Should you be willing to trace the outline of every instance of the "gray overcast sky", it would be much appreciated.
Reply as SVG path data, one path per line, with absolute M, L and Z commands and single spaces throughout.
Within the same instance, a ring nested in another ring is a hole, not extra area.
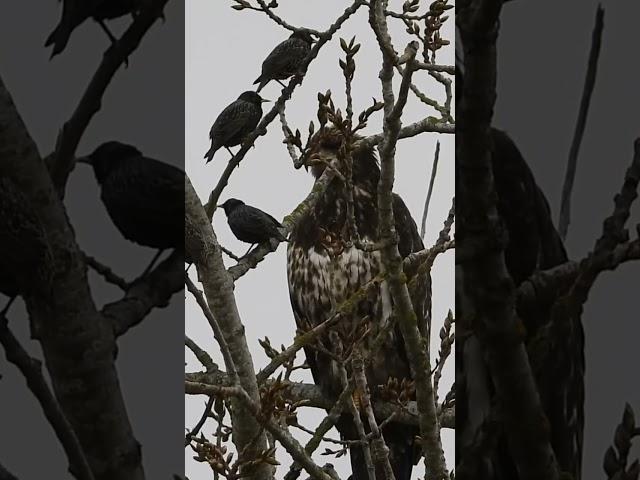
M 495 115 L 496 126 L 507 130 L 514 138 L 548 197 L 556 219 L 566 163 L 580 101 L 597 4 L 596 0 L 578 0 L 563 2 L 544 0 L 537 2 L 512 2 L 504 6 L 499 40 L 498 91 Z M 637 25 L 640 14 L 640 2 L 607 0 L 601 2 L 605 10 L 605 25 L 597 80 L 580 156 L 572 204 L 572 218 L 567 245 L 570 257 L 577 260 L 591 250 L 602 228 L 602 220 L 612 212 L 614 194 L 618 191 L 633 154 L 633 140 L 640 135 L 640 64 L 637 53 L 640 37 Z M 640 385 L 636 374 L 629 375 L 640 363 L 638 344 L 640 329 L 637 294 L 640 265 L 636 262 L 602 276 L 592 291 L 583 316 L 586 338 L 586 419 L 584 453 L 584 480 L 603 479 L 602 459 L 607 446 L 611 444 L 615 427 L 620 420 L 625 401 L 635 408 L 636 416 L 640 414 Z M 640 207 L 637 201 L 628 225 L 632 233 L 640 220 Z M 637 441 L 634 449 L 636 458 L 640 453 L 640 446 Z
M 290 35 L 258 11 L 233 11 L 227 1 L 191 0 L 186 3 L 186 143 L 185 154 L 186 170 L 201 198 L 206 199 L 227 163 L 228 153 L 219 151 L 211 164 L 205 166 L 202 156 L 209 146 L 208 132 L 218 113 L 244 90 L 252 89 L 252 83 L 259 74 L 261 62 L 276 44 Z M 261 137 L 234 174 L 222 198 L 236 197 L 261 208 L 279 218 L 289 213 L 310 190 L 312 179 L 304 170 L 294 170 L 282 141 L 283 137 L 279 122 L 273 122 L 266 137 Z M 295 329 L 286 286 L 285 245 L 237 282 L 235 293 L 255 362 L 258 368 L 265 364 L 265 356 L 257 341 L 268 335 L 274 345 L 290 344 Z M 395 190 L 402 196 L 419 224 L 428 183 L 436 139 L 441 141 L 441 158 L 429 216 L 426 244 L 433 243 L 449 210 L 454 192 L 454 136 L 423 135 L 400 143 L 396 157 L 397 174 Z M 342 56 L 337 36 L 312 64 L 302 86 L 298 88 L 286 106 L 289 124 L 305 133 L 310 120 L 316 120 L 317 92 L 331 89 L 337 106 L 344 108 L 344 80 L 337 61 Z M 381 62 L 380 53 L 363 10 L 347 22 L 340 36 L 350 39 L 354 34 L 362 47 L 356 58 L 357 67 L 354 88 L 354 110 L 358 112 L 370 105 L 372 97 L 381 98 L 378 74 Z M 349 3 L 342 1 L 310 0 L 305 1 L 281 0 L 277 12 L 293 25 L 325 30 Z M 437 262 L 434 269 L 434 332 L 438 331 L 448 309 L 454 306 L 453 253 L 448 253 Z M 212 352 L 219 352 L 208 325 L 195 303 L 187 297 L 186 306 L 186 333 Z M 240 255 L 247 249 L 230 234 L 222 211 L 214 216 L 214 228 L 220 242 Z M 407 124 L 435 113 L 411 95 L 403 121 Z M 191 397 L 186 399 L 186 424 L 192 427 L 201 413 L 205 398 Z M 191 450 L 185 451 L 186 471 L 192 480 L 209 478 L 208 467 L 193 463 Z M 445 97 L 441 88 L 425 75 L 416 81 L 426 93 L 442 101 Z M 391 26 L 397 51 L 402 51 L 408 40 L 402 22 L 394 21 Z M 445 431 L 444 440 L 449 464 L 453 465 L 454 439 L 453 431 Z M 331 461 L 343 474 L 349 470 L 347 459 L 329 459 L 316 455 L 317 462 Z M 281 88 L 274 82 L 263 90 L 263 96 L 274 101 Z M 453 380 L 453 359 L 441 384 L 445 395 Z M 316 425 L 322 412 L 307 410 L 304 422 Z M 380 115 L 372 119 L 366 133 L 381 132 Z M 187 371 L 200 370 L 200 366 L 191 354 L 186 354 Z M 439 62 L 453 64 L 453 48 L 440 54 Z M 452 38 L 453 24 L 452 18 L 444 31 L 446 38 Z M 285 456 L 280 455 L 282 473 L 289 466 Z M 297 378 L 310 381 L 310 374 L 306 372 Z M 415 468 L 415 477 L 424 470 Z M 402 2 L 392 2 L 399 10 Z

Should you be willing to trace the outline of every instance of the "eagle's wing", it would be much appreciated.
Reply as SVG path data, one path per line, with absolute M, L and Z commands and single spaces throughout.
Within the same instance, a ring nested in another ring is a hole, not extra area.
M 550 424 L 552 445 L 560 468 L 579 479 L 582 444 L 584 387 L 584 338 L 580 316 L 551 324 L 551 305 L 538 304 L 534 306 L 518 306 L 518 314 L 525 326 L 528 352 L 543 407 Z M 495 187 L 498 199 L 497 208 L 508 236 L 508 243 L 505 249 L 505 263 L 516 287 L 537 271 L 564 263 L 567 257 L 563 244 L 553 224 L 549 205 L 518 148 L 505 132 L 493 128 L 490 133 L 492 146 L 492 167 Z M 465 307 L 465 296 L 460 274 L 456 274 L 456 306 L 459 318 L 456 354 L 456 420 L 462 427 L 456 432 L 462 446 L 473 443 L 475 434 L 489 411 L 495 393 L 486 367 L 482 348 L 476 338 L 471 318 Z M 505 438 L 501 437 L 493 452 L 472 453 L 463 449 L 457 460 L 477 462 L 473 468 L 477 479 L 518 478 Z M 550 325 L 561 326 L 562 331 L 549 331 Z
M 395 226 L 399 239 L 398 248 L 402 257 L 405 258 L 412 253 L 420 251 L 424 249 L 424 244 L 420 236 L 416 223 L 412 217 L 409 210 L 400 196 L 394 193 L 393 196 L 393 205 Z M 421 333 L 425 338 L 429 338 L 430 327 L 431 323 L 431 278 L 429 272 L 423 274 L 412 283 L 410 291 L 414 309 L 418 319 L 419 328 Z

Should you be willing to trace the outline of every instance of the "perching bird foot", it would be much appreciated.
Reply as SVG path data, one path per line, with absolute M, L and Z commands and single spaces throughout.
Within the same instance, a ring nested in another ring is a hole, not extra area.
M 245 253 L 242 258 L 247 257 L 252 250 L 253 250 L 256 245 L 257 244 L 252 244 L 249 248 Z
M 5 306 L 0 313 L 0 318 L 6 317 L 6 315 L 8 312 L 14 301 L 16 300 L 17 296 L 12 296 L 14 297 L 11 297 Z
M 140 278 L 144 278 L 152 269 L 155 265 L 161 255 L 165 250 L 166 249 L 160 249 L 153 258 L 152 260 L 140 277 Z

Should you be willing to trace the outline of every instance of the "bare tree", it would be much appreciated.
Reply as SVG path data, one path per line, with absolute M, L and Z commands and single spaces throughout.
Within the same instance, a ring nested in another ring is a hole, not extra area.
M 481 357 L 487 359 L 487 378 L 474 380 L 492 384 L 494 389 L 488 411 L 456 460 L 458 478 L 485 478 L 490 469 L 490 475 L 515 475 L 519 478 L 580 478 L 582 437 L 583 365 L 581 314 L 594 284 L 603 271 L 614 270 L 622 263 L 639 259 L 640 238 L 633 238 L 625 227 L 640 179 L 640 140 L 635 140 L 635 151 L 619 192 L 614 196 L 615 204 L 612 214 L 604 220 L 602 232 L 588 256 L 578 261 L 564 261 L 548 269 L 538 268 L 527 278 L 518 280 L 511 275 L 504 232 L 505 219 L 501 212 L 497 190 L 502 179 L 498 178 L 494 157 L 500 153 L 498 138 L 491 126 L 496 90 L 496 44 L 502 0 L 464 1 L 456 18 L 464 46 L 464 84 L 458 118 L 457 144 L 458 180 L 458 248 L 466 253 L 459 263 L 465 300 L 464 308 L 458 308 L 459 323 L 466 334 L 477 336 Z M 564 240 L 568 229 L 570 201 L 578 154 L 594 83 L 603 26 L 603 10 L 598 8 L 587 77 L 563 192 L 559 233 Z M 622 422 L 616 431 L 616 450 L 610 447 L 605 457 L 605 468 L 608 478 L 638 478 L 637 462 L 626 468 L 631 439 L 637 434 L 632 410 L 628 405 Z M 550 387 L 556 392 L 563 392 L 566 418 L 551 417 L 548 385 L 539 373 L 568 368 L 572 373 Z M 540 324 L 534 330 L 524 326 L 523 317 L 536 310 Z M 572 445 L 563 444 L 557 432 L 564 428 Z M 474 421 L 469 415 L 459 426 L 462 430 Z M 491 468 L 478 474 L 478 465 L 492 464 Z M 473 408 L 472 396 L 467 396 L 468 408 Z M 548 307 L 548 318 L 543 314 Z
M 4 82 L 0 78 L 0 213 L 0 266 L 3 294 L 22 297 L 28 313 L 31 337 L 39 342 L 44 356 L 43 361 L 34 358 L 20 343 L 10 328 L 11 311 L 5 307 L 0 317 L 0 338 L 7 360 L 18 368 L 54 431 L 68 459 L 70 473 L 77 479 L 145 479 L 140 445 L 136 439 L 123 396 L 116 364 L 118 339 L 146 318 L 154 309 L 166 307 L 172 295 L 183 289 L 182 254 L 176 251 L 148 274 L 132 281 L 121 278 L 109 267 L 86 255 L 78 244 L 64 201 L 67 180 L 75 165 L 76 149 L 87 128 L 100 109 L 104 95 L 116 74 L 143 42 L 145 35 L 162 15 L 167 0 L 150 0 L 135 6 L 133 19 L 123 35 L 113 41 L 107 49 L 68 121 L 60 127 L 55 151 L 46 156 L 41 156 Z M 98 309 L 90 288 L 87 268 L 93 269 L 108 282 L 122 289 L 121 298 Z M 65 16 L 73 12 L 74 2 L 64 1 Z M 3 478 L 12 478 L 0 468 Z
M 407 480 L 395 477 L 383 431 L 391 423 L 405 423 L 408 438 L 415 429 L 428 480 L 450 478 L 441 442 L 441 428 L 454 428 L 454 392 L 438 394 L 438 383 L 454 341 L 454 316 L 450 313 L 440 328 L 440 351 L 433 355 L 429 350 L 429 326 L 423 329 L 414 309 L 416 293 L 429 286 L 425 281 L 437 256 L 455 247 L 450 234 L 454 218 L 453 205 L 436 244 L 404 256 L 400 255 L 392 205 L 396 146 L 402 139 L 427 133 L 454 134 L 455 127 L 452 108 L 454 67 L 436 62 L 437 52 L 451 44 L 439 32 L 452 7 L 447 0 L 438 0 L 427 6 L 416 0 L 397 5 L 380 0 L 350 2 L 323 32 L 291 24 L 278 13 L 278 2 L 235 0 L 228 6 L 243 13 L 259 12 L 289 32 L 306 31 L 316 39 L 310 51 L 253 132 L 246 137 L 213 188 L 206 203 L 200 200 L 188 177 L 186 181 L 186 254 L 194 263 L 199 286 L 188 276 L 185 281 L 209 325 L 224 362 L 224 372 L 193 338 L 186 337 L 185 346 L 196 356 L 205 370 L 185 374 L 185 394 L 209 396 L 199 423 L 187 431 L 185 446 L 195 451 L 194 460 L 210 465 L 214 478 L 298 478 L 303 469 L 313 479 L 340 478 L 331 464 L 319 465 L 311 456 L 324 441 L 335 445 L 324 453 L 340 456 L 356 445 L 363 451 L 364 468 L 369 478 Z M 351 196 L 346 205 L 347 238 L 359 251 L 379 254 L 383 267 L 380 274 L 356 287 L 344 301 L 335 305 L 323 321 L 297 330 L 290 347 L 274 348 L 267 338 L 260 343 L 271 362 L 258 371 L 248 345 L 257 339 L 247 338 L 234 293 L 234 282 L 253 270 L 278 244 L 265 242 L 240 258 L 220 245 L 210 221 L 230 178 L 253 146 L 260 149 L 260 139 L 278 117 L 284 136 L 283 154 L 290 156 L 293 167 L 310 166 L 321 170 L 311 191 L 282 221 L 284 231 L 290 235 L 324 198 L 332 184 L 344 184 Z M 343 73 L 346 104 L 338 107 L 330 90 L 318 93 L 317 123 L 311 120 L 306 141 L 301 131 L 288 123 L 286 112 L 296 88 L 303 82 L 306 72 L 326 44 L 336 41 L 342 27 L 363 9 L 380 50 L 380 98 L 358 115 L 353 109 L 353 100 L 359 90 L 352 84 L 360 46 L 355 39 L 339 39 L 344 58 L 336 59 Z M 411 381 L 389 378 L 384 397 L 373 395 L 367 366 L 385 340 L 381 334 L 376 341 L 364 317 L 354 341 L 342 349 L 326 349 L 327 342 L 338 329 L 341 319 L 352 316 L 367 295 L 376 295 L 381 283 L 387 284 L 393 303 L 393 329 L 398 327 L 411 369 Z M 359 240 L 353 208 L 353 166 L 358 152 L 376 147 L 381 168 L 377 191 L 376 213 L 380 242 Z M 291 373 L 310 366 L 295 361 L 299 350 L 317 350 L 334 359 L 342 378 L 342 392 L 332 397 L 319 386 L 291 381 Z M 326 434 L 345 414 L 351 418 L 358 433 L 357 439 L 333 439 Z M 322 408 L 328 413 L 317 426 L 302 425 L 297 414 L 303 408 Z M 413 39 L 398 49 L 389 34 L 389 22 L 400 22 Z M 414 102 L 426 111 L 423 119 L 403 126 L 403 112 L 408 102 Z M 442 88 L 444 102 L 429 98 L 418 85 L 419 77 Z M 281 447 L 293 462 L 286 474 L 277 470 L 276 451 Z M 338 153 L 323 155 L 320 146 L 328 134 L 340 144 Z M 364 136 L 361 132 L 376 116 L 380 116 L 381 132 Z M 301 444 L 291 427 L 313 435 L 306 445 Z M 212 426 L 213 434 L 202 433 L 208 421 Z M 222 255 L 232 258 L 232 265 L 226 268 Z M 362 346 L 371 340 L 375 348 L 363 351 Z M 393 78 L 399 81 L 399 90 L 394 89 Z M 425 301 L 432 293 L 425 290 Z

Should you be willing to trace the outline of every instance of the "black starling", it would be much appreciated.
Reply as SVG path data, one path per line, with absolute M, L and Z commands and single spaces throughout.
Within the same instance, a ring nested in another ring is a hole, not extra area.
M 257 93 L 271 80 L 279 81 L 284 80 L 298 73 L 301 63 L 309 53 L 314 40 L 308 32 L 304 31 L 295 31 L 289 38 L 277 45 L 263 62 L 261 75 L 257 78 L 254 84 L 258 84 Z
M 184 250 L 184 172 L 174 166 L 143 156 L 137 148 L 111 140 L 101 145 L 89 156 L 78 159 L 78 162 L 90 164 L 93 168 L 96 179 L 101 188 L 101 198 L 112 221 L 126 239 L 141 245 L 160 250 L 144 273 L 148 272 L 164 249 L 175 249 Z
M 63 0 L 63 7 L 61 20 L 58 25 L 46 40 L 45 47 L 53 45 L 52 58 L 64 50 L 73 31 L 77 27 L 89 18 L 93 18 L 103 29 L 109 37 L 112 42 L 116 40 L 103 21 L 113 19 L 129 14 L 135 14 L 138 9 L 139 0 Z
M 239 96 L 238 99 L 226 107 L 219 115 L 215 121 L 210 131 L 211 147 L 204 157 L 207 159 L 207 163 L 212 160 L 215 153 L 219 148 L 235 146 L 241 144 L 245 137 L 255 129 L 259 122 L 262 116 L 262 109 L 261 104 L 268 101 L 260 97 L 256 92 L 250 91 L 246 91 Z
M 219 206 L 224 209 L 228 222 L 230 228 L 235 237 L 240 241 L 251 244 L 250 250 L 255 244 L 266 242 L 273 238 L 281 241 L 288 241 L 281 231 L 284 227 L 274 218 L 270 215 L 237 199 L 232 199 L 227 200 Z

